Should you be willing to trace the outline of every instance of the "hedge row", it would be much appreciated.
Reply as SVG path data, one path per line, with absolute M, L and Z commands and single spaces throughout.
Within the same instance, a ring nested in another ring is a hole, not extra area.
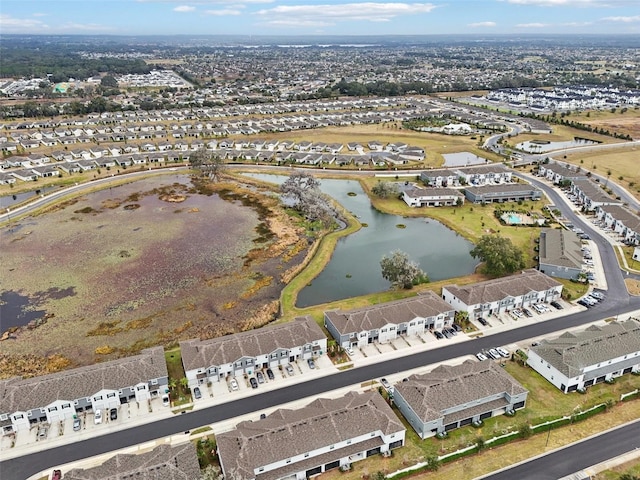
M 630 394 L 628 395 L 623 398 L 622 397 L 622 401 L 627 401 L 634 400 L 640 398 L 640 391 L 637 392 L 632 394 Z
M 558 428 L 572 423 L 571 418 L 564 418 L 566 419 L 561 419 L 552 423 L 539 425 L 531 428 L 533 434 L 539 433 L 545 431 Z
M 575 422 L 581 421 L 586 419 L 603 411 L 608 407 L 604 404 L 600 405 L 587 411 L 583 412 L 573 415 L 572 420 Z
M 471 455 L 478 453 L 480 449 L 479 449 L 477 445 L 467 450 L 462 452 L 458 452 L 444 458 L 440 459 L 441 463 L 443 464 L 451 462 L 463 457 Z
M 518 432 L 512 432 L 511 434 L 497 438 L 494 440 L 490 442 L 487 441 L 485 445 L 487 449 L 488 448 L 493 448 L 493 447 L 508 443 L 518 438 L 520 438 L 520 433 Z

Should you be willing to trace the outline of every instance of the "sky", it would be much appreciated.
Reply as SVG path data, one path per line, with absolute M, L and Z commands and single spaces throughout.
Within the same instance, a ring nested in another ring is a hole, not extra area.
M 455 34 L 640 34 L 640 0 L 434 0 L 429 2 L 337 0 L 0 0 L 0 34 L 183 35 L 340 35 Z

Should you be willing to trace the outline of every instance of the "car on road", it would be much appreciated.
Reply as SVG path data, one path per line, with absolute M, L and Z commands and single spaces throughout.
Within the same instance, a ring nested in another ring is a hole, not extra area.
M 285 368 L 286 371 L 289 376 L 293 376 L 294 374 L 294 370 L 291 364 L 287 364 Z
M 194 398 L 197 399 L 201 399 L 202 396 L 201 391 L 199 387 L 195 387 L 193 390 L 194 394 Z
M 258 383 L 255 377 L 250 377 L 249 380 L 250 384 L 253 389 L 257 389 L 258 387 Z
M 82 422 L 80 418 L 75 418 L 73 422 L 73 431 L 77 431 L 81 430 L 82 424 Z
M 101 424 L 102 422 L 102 411 L 99 409 L 97 409 L 94 413 L 94 424 Z
M 348 346 L 344 349 L 345 351 L 349 357 L 353 357 L 355 353 L 352 347 Z
M 266 373 L 269 380 L 274 380 L 275 378 L 274 374 L 272 370 L 273 369 L 267 368 Z
M 509 358 L 510 354 L 507 350 L 501 347 L 497 347 L 496 350 L 503 358 Z
M 231 391 L 236 391 L 240 388 L 239 387 L 237 380 L 234 378 L 233 377 L 230 381 L 230 385 Z
M 552 301 L 551 303 L 550 301 L 550 305 L 554 307 L 554 308 L 558 310 L 562 310 L 563 308 L 563 307 L 560 303 L 556 301 Z
M 256 374 L 257 380 L 259 384 L 263 384 L 265 381 L 264 375 L 259 371 L 257 371 Z
M 112 408 L 110 411 L 110 420 L 113 421 L 117 420 L 118 414 L 117 410 L 116 408 Z
M 501 358 L 501 357 L 497 350 L 493 348 L 492 348 L 488 350 L 488 354 L 494 359 L 498 359 Z
M 310 357 L 307 361 L 308 365 L 310 369 L 315 369 L 316 367 L 314 360 L 311 358 Z
M 488 357 L 482 353 L 477 353 L 476 356 L 478 360 L 483 361 L 488 360 Z

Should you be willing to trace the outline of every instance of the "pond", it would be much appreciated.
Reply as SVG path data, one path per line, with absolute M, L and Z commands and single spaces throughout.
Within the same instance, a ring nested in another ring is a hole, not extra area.
M 570 148 L 582 146 L 596 145 L 600 142 L 597 142 L 585 139 L 575 138 L 575 140 L 559 142 L 546 142 L 532 141 L 522 142 L 516 145 L 516 148 L 523 151 L 531 153 L 543 153 L 566 148 Z
M 297 298 L 297 307 L 304 307 L 382 291 L 389 289 L 389 282 L 382 278 L 380 267 L 381 258 L 396 249 L 406 252 L 413 261 L 417 262 L 433 281 L 465 275 L 473 272 L 478 262 L 469 255 L 473 245 L 464 238 L 435 220 L 422 218 L 408 218 L 382 213 L 374 209 L 358 181 L 348 180 L 320 179 L 322 191 L 330 195 L 358 218 L 361 223 L 368 225 L 357 232 L 339 240 L 330 262 L 309 286 L 302 289 Z M 288 177 L 268 174 L 244 174 L 253 178 L 281 184 Z M 350 191 L 357 195 L 349 196 Z

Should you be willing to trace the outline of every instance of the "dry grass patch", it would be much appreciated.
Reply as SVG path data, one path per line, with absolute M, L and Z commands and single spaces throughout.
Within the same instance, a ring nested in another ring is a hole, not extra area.
M 625 283 L 628 291 L 630 295 L 639 296 L 640 296 L 640 281 L 632 279 L 625 279 Z
M 629 135 L 633 138 L 640 138 L 640 109 L 636 108 L 634 109 L 629 109 L 625 112 L 621 114 L 621 109 L 618 109 L 613 113 L 609 110 L 583 112 L 578 114 L 571 115 L 566 118 L 597 128 L 603 128 L 613 133 L 617 133 L 625 135 Z
M 527 141 L 544 141 L 557 142 L 570 141 L 577 137 L 587 139 L 605 144 L 624 142 L 623 141 L 609 136 L 581 130 L 562 125 L 558 125 L 552 124 L 552 134 L 542 133 L 523 133 L 511 138 L 508 144 L 513 147 L 519 143 Z

